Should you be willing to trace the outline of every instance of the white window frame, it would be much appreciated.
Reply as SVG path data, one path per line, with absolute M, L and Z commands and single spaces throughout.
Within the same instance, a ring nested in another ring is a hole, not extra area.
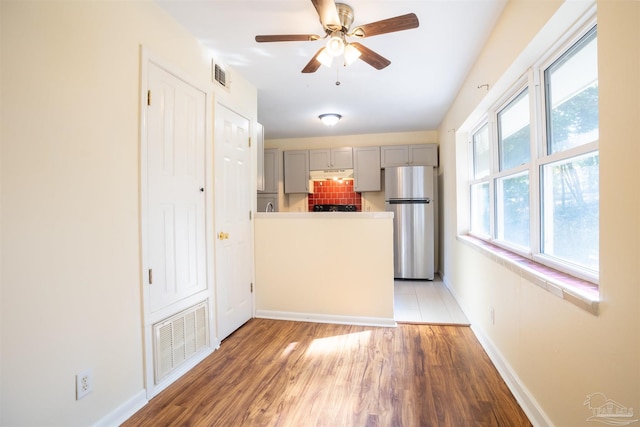
M 597 25 L 595 13 L 591 18 L 582 23 L 580 27 L 556 43 L 551 54 L 531 66 L 527 71 L 505 94 L 500 100 L 493 105 L 471 130 L 469 141 L 470 154 L 469 159 L 469 198 L 472 185 L 484 182 L 489 182 L 490 224 L 490 236 L 485 236 L 469 230 L 469 235 L 483 240 L 528 259 L 572 276 L 597 284 L 599 283 L 599 271 L 592 271 L 541 253 L 542 245 L 542 202 L 543 192 L 541 176 L 543 167 L 552 163 L 599 151 L 599 140 L 548 155 L 547 150 L 547 138 L 545 78 L 545 70 L 568 51 Z M 497 223 L 496 187 L 498 179 L 517 174 L 529 170 L 530 190 L 530 246 L 528 250 L 497 238 Z M 531 120 L 530 127 L 530 158 L 529 163 L 500 172 L 497 121 L 498 113 L 519 95 L 528 87 Z M 475 179 L 474 164 L 473 135 L 486 124 L 489 128 L 490 172 L 488 177 Z M 470 219 L 473 207 L 470 199 L 469 214 Z

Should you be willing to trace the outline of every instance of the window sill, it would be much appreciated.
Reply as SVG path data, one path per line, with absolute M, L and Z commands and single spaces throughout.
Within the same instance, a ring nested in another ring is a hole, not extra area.
M 482 240 L 466 235 L 457 235 L 459 241 L 489 257 L 520 275 L 527 280 L 556 296 L 571 303 L 588 312 L 597 315 L 599 302 L 599 290 L 597 285 L 587 281 L 576 278 L 525 258 Z

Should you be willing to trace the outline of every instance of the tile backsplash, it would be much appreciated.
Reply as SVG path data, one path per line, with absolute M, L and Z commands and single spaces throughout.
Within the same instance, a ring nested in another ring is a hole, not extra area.
M 308 196 L 308 208 L 310 212 L 313 211 L 313 206 L 317 204 L 338 204 L 343 205 L 350 204 L 356 206 L 356 211 L 361 211 L 362 207 L 361 194 L 354 191 L 353 186 L 353 180 L 337 181 L 331 179 L 326 181 L 317 181 L 313 182 L 314 188 L 314 192 Z

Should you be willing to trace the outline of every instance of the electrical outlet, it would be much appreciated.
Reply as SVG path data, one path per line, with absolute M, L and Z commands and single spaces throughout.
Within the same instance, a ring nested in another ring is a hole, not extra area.
M 494 325 L 495 325 L 495 309 L 492 307 L 491 306 L 490 312 L 490 316 L 491 324 Z
M 88 369 L 76 374 L 76 401 L 82 398 L 91 392 L 93 388 L 93 378 L 91 369 Z

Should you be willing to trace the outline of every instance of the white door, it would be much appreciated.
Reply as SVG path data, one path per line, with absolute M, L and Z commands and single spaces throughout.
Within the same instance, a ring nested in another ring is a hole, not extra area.
M 249 120 L 218 104 L 216 108 L 215 121 L 215 180 L 216 242 L 216 296 L 218 339 L 222 340 L 251 318 L 252 314 L 252 270 L 253 266 L 251 247 L 251 204 L 255 196 L 251 182 L 252 171 L 250 162 L 251 156 L 249 141 Z
M 147 210 L 148 230 L 147 247 L 149 271 L 149 306 L 151 314 L 206 289 L 205 202 L 204 184 L 205 180 L 205 130 L 206 94 L 150 62 L 147 75 L 150 92 L 150 104 L 147 108 L 147 187 L 148 203 Z

